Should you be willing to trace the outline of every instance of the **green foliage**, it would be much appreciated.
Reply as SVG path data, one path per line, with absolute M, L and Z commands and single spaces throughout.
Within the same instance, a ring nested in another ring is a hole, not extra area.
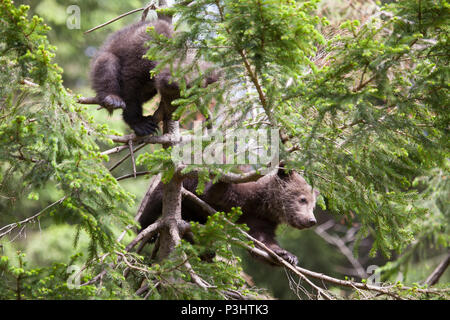
M 448 229 L 449 215 L 450 217 L 448 195 L 450 191 L 450 186 L 444 170 L 440 169 L 434 169 L 426 176 L 418 177 L 414 182 L 414 186 L 420 189 L 425 196 L 420 201 L 420 205 L 428 209 L 426 215 L 421 224 L 414 243 L 403 252 L 401 256 L 383 266 L 379 270 L 384 278 L 392 280 L 401 272 L 405 282 L 412 278 L 416 281 L 421 280 L 428 275 L 422 273 L 426 270 L 428 274 L 433 271 L 430 267 L 429 263 L 423 261 L 432 260 L 431 265 L 435 268 L 443 257 L 439 255 L 439 248 L 448 248 L 450 242 L 450 238 Z
M 15 299 L 19 300 L 26 299 L 59 299 L 63 300 L 72 299 L 87 299 L 96 296 L 96 290 L 95 286 L 85 286 L 73 291 L 68 285 L 67 281 L 68 277 L 67 271 L 68 265 L 63 263 L 55 263 L 53 266 L 45 268 L 29 268 L 27 265 L 26 256 L 22 252 L 18 251 L 17 256 L 18 261 L 17 265 L 10 262 L 8 257 L 0 255 L 0 268 L 2 275 L 2 286 L 0 286 L 0 299 L 4 300 Z M 78 257 L 74 257 L 73 262 Z
M 347 222 L 361 225 L 354 251 L 358 253 L 360 241 L 368 235 L 373 239 L 372 255 L 379 251 L 390 257 L 394 251 L 402 254 L 382 269 L 385 277 L 392 279 L 400 270 L 406 275 L 409 267 L 422 268 L 417 257 L 430 257 L 448 246 L 448 111 L 448 29 L 449 3 L 443 0 L 397 1 L 378 8 L 379 14 L 364 22 L 349 16 L 331 37 L 326 37 L 328 20 L 316 12 L 330 1 L 230 0 L 198 0 L 189 5 L 177 4 L 169 10 L 177 15 L 177 37 L 168 39 L 149 31 L 153 36 L 147 56 L 160 62 L 154 74 L 168 65 L 183 89 L 174 118 L 186 122 L 199 110 L 217 130 L 248 128 L 255 129 L 279 128 L 289 140 L 280 153 L 287 167 L 297 169 L 323 196 L 322 208 L 345 217 Z M 242 278 L 241 261 L 232 250 L 248 245 L 236 226 L 225 221 L 223 213 L 210 217 L 206 225 L 192 224 L 196 244 L 182 242 L 167 260 L 156 262 L 125 250 L 115 240 L 118 228 L 133 224 L 126 207 L 133 204 L 133 196 L 122 188 L 104 166 L 109 157 L 101 155 L 98 143 L 110 145 L 108 126 L 99 125 L 62 85 L 63 73 L 55 61 L 62 62 L 66 71 L 63 79 L 72 87 L 85 83 L 89 46 L 98 44 L 112 30 L 116 30 L 132 18 L 83 37 L 81 30 L 68 30 L 62 15 L 71 1 L 31 1 L 33 11 L 52 23 L 53 31 L 37 16 L 29 17 L 29 6 L 16 6 L 9 0 L 0 1 L 0 207 L 2 223 L 16 222 L 37 212 L 44 228 L 57 221 L 74 225 L 75 239 L 53 230 L 45 247 L 39 248 L 40 241 L 34 240 L 28 265 L 23 254 L 0 256 L 0 272 L 4 277 L 0 290 L 0 299 L 85 299 L 90 298 L 137 299 L 143 280 L 150 288 L 148 299 L 223 299 L 226 292 L 235 290 L 253 297 L 259 295 L 257 290 L 247 288 Z M 302 266 L 330 273 L 329 259 L 340 260 L 306 233 L 297 237 L 297 230 L 280 234 L 282 245 L 299 256 Z M 142 6 L 141 1 L 121 1 L 104 7 L 102 2 L 88 0 L 83 3 L 82 26 L 92 27 L 130 9 Z M 137 162 L 153 173 L 163 172 L 162 181 L 169 182 L 175 170 L 169 149 L 139 155 Z M 98 288 L 90 285 L 71 290 L 66 283 L 70 275 L 66 270 L 76 262 L 85 263 L 82 282 L 90 280 L 104 270 L 108 273 Z M 184 171 L 199 170 L 198 192 L 202 192 L 212 172 L 216 175 L 216 182 L 222 172 L 235 172 L 236 167 L 230 165 L 189 166 Z M 213 61 L 222 74 L 222 81 L 203 88 L 199 60 Z M 86 261 L 76 256 L 67 264 L 62 262 L 84 231 L 90 240 Z M 49 260 L 40 260 L 41 250 L 52 250 L 58 263 L 48 268 Z M 205 290 L 193 283 L 192 270 L 212 287 Z M 192 64 L 180 66 L 176 62 L 193 53 Z M 321 252 L 325 262 L 308 254 L 312 247 Z M 286 287 L 274 286 L 277 297 L 285 297 Z M 49 42 L 47 36 L 58 46 L 58 58 Z M 212 251 L 218 255 L 210 262 L 203 261 Z M 236 221 L 239 209 L 226 218 Z M 195 84 L 186 87 L 186 76 Z M 131 264 L 130 277 L 123 276 Z M 342 20 L 333 13 L 332 22 Z M 215 110 L 207 110 L 212 101 Z M 33 264 L 47 265 L 41 269 Z M 55 203 L 43 210 L 47 203 Z
M 443 167 L 444 160 L 448 157 L 448 61 L 448 26 L 442 17 L 448 15 L 448 3 L 444 1 L 413 1 L 394 2 L 380 9 L 383 13 L 362 24 L 357 20 L 349 20 L 342 23 L 340 33 L 326 41 L 316 28 L 326 26 L 326 19 L 314 16 L 318 1 L 227 1 L 203 0 L 189 6 L 179 5 L 174 7 L 179 17 L 179 33 L 175 39 L 160 40 L 149 52 L 151 57 L 161 59 L 160 70 L 166 64 L 173 65 L 174 57 L 184 57 L 189 49 L 195 48 L 196 57 L 214 61 L 223 72 L 223 88 L 208 88 L 209 94 L 213 94 L 217 102 L 214 110 L 219 116 L 240 117 L 230 125 L 241 127 L 246 119 L 254 119 L 248 128 L 263 128 L 268 125 L 282 129 L 290 139 L 285 148 L 295 147 L 296 152 L 281 152 L 289 167 L 303 172 L 306 178 L 318 188 L 326 199 L 326 207 L 334 212 L 347 215 L 348 221 L 355 219 L 362 224 L 357 242 L 370 235 L 374 238 L 373 255 L 379 250 L 387 256 L 394 250 L 401 252 L 415 237 L 427 216 L 426 211 L 417 201 L 421 196 L 412 186 L 414 178 L 428 174 L 430 168 Z M 175 68 L 174 77 L 180 79 L 196 66 L 195 60 L 191 67 Z M 319 48 L 326 53 L 318 62 L 314 55 Z M 218 131 L 230 128 L 229 122 L 218 125 Z M 189 30 L 184 31 L 182 23 L 189 25 Z
M 448 194 L 450 193 L 450 184 L 448 178 L 448 164 L 445 169 L 438 169 L 438 168 L 431 170 L 428 176 L 418 177 L 414 182 L 423 187 L 424 198 L 421 200 L 421 204 L 428 209 L 427 217 L 423 223 L 421 230 L 420 238 L 429 240 L 435 248 L 444 247 L 448 247 L 450 244 L 450 236 L 448 223 L 450 215 L 450 210 Z
M 340 26 L 349 30 L 349 35 L 339 36 L 329 41 L 329 63 L 316 75 L 312 74 L 305 76 L 285 102 L 288 109 L 295 107 L 301 115 L 313 113 L 314 117 L 302 117 L 298 123 L 292 122 L 290 113 L 283 116 L 283 121 L 292 130 L 292 134 L 300 134 L 301 154 L 292 159 L 297 163 L 305 164 L 306 172 L 318 185 L 320 190 L 328 199 L 328 206 L 333 210 L 345 213 L 355 212 L 363 224 L 360 236 L 371 234 L 375 239 L 374 250 L 380 249 L 387 255 L 392 248 L 401 251 L 413 238 L 422 220 L 426 219 L 425 211 L 416 204 L 417 192 L 410 186 L 416 177 L 427 173 L 430 168 L 443 165 L 443 161 L 448 155 L 448 114 L 445 110 L 448 93 L 446 54 L 442 51 L 448 40 L 444 35 L 448 27 L 438 17 L 448 9 L 444 2 L 424 1 L 419 13 L 415 0 L 388 5 L 384 10 L 394 12 L 399 16 L 374 19 L 357 29 L 358 23 L 349 21 Z
M 81 90 L 86 91 L 89 84 L 87 77 L 89 61 L 94 53 L 96 48 L 105 38 L 110 33 L 117 30 L 126 25 L 135 21 L 137 15 L 132 15 L 124 18 L 97 31 L 85 35 L 83 32 L 101 23 L 114 18 L 119 14 L 143 6 L 143 2 L 139 0 L 130 0 L 113 2 L 92 0 L 73 1 L 71 0 L 17 0 L 13 2 L 18 6 L 23 3 L 30 7 L 30 15 L 37 15 L 42 18 L 52 27 L 47 34 L 49 39 L 52 44 L 57 46 L 57 55 L 54 60 L 60 65 L 64 67 L 63 81 L 66 86 L 77 92 Z M 75 12 L 68 10 L 69 7 L 75 5 L 80 8 L 80 29 L 69 29 L 67 23 Z
M 36 16 L 30 20 L 27 16 L 28 7 L 23 6 L 16 8 L 11 1 L 3 0 L 0 7 L 0 23 L 2 27 L 0 33 L 0 49 L 2 53 L 0 60 L 1 77 L 0 82 L 1 99 L 0 112 L 0 157 L 2 177 L 1 186 L 6 185 L 12 181 L 16 182 L 16 187 L 0 199 L 7 206 L 14 204 L 10 199 L 18 200 L 25 196 L 37 199 L 38 190 L 52 183 L 65 195 L 60 207 L 52 211 L 56 215 L 66 214 L 73 223 L 79 224 L 91 237 L 90 256 L 96 255 L 100 246 L 104 251 L 116 247 L 111 229 L 110 221 L 117 221 L 123 225 L 130 223 L 130 219 L 122 204 L 132 204 L 132 196 L 122 189 L 102 164 L 105 157 L 100 154 L 99 148 L 92 138 L 94 134 L 106 132 L 104 127 L 94 128 L 95 124 L 62 85 L 60 68 L 52 62 L 54 48 L 47 42 L 46 33 L 49 28 Z
M 168 148 L 164 149 L 162 148 L 154 150 L 152 153 L 146 153 L 139 155 L 136 161 L 137 164 L 146 166 L 150 174 L 155 175 L 161 172 L 163 173 L 161 180 L 165 183 L 170 181 L 174 173 L 175 168 L 173 163 L 171 159 L 171 154 L 172 148 Z

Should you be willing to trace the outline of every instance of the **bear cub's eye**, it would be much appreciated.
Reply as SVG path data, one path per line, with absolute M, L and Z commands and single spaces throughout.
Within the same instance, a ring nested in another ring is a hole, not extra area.
M 307 199 L 303 197 L 300 199 L 301 204 L 302 203 L 307 203 Z

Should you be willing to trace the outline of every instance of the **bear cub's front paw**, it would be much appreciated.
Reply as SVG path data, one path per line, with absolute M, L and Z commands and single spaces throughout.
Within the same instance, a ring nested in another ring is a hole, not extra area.
M 275 252 L 275 253 L 288 262 L 294 266 L 298 264 L 298 258 L 293 254 L 283 249 L 278 249 L 273 251 Z

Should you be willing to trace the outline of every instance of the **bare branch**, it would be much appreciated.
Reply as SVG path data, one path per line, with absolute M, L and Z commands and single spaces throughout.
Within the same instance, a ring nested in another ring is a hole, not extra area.
M 255 181 L 259 179 L 264 176 L 258 171 L 251 171 L 244 173 L 240 174 L 232 173 L 224 173 L 220 172 L 219 181 L 227 183 L 242 183 L 251 182 Z M 181 164 L 178 168 L 178 173 L 185 177 L 196 177 L 199 171 L 195 169 L 187 173 L 183 174 L 181 173 L 187 166 Z M 211 173 L 209 177 L 213 178 L 217 175 Z
M 112 166 L 109 169 L 110 172 L 117 168 L 117 167 L 129 158 L 132 154 L 131 152 L 129 153 L 117 162 Z M 141 144 L 133 150 L 133 154 L 134 153 L 138 151 L 147 145 L 145 144 Z M 134 159 L 133 162 L 134 164 Z
M 430 287 L 437 283 L 438 282 L 440 278 L 446 270 L 449 265 L 450 261 L 450 253 L 448 253 L 444 259 L 442 261 L 429 276 L 425 281 L 424 284 L 428 285 Z
M 115 179 L 118 181 L 124 180 L 130 178 L 136 178 L 138 176 L 147 175 L 153 173 L 150 171 L 144 171 L 140 172 L 134 172 L 131 174 L 127 174 L 117 178 Z
M 22 79 L 20 82 L 21 84 L 33 87 L 39 87 L 39 85 L 31 81 L 26 79 Z
M 161 174 L 158 174 L 151 179 L 149 187 L 144 197 L 141 202 L 140 206 L 135 217 L 135 221 L 138 221 L 143 213 L 146 206 L 150 198 L 150 197 L 158 185 L 161 180 Z
M 111 149 L 105 151 L 100 154 L 102 155 L 107 155 L 120 152 L 123 150 L 128 148 L 128 145 L 124 146 L 121 146 L 115 147 Z
M 80 97 L 77 101 L 77 103 L 81 104 L 92 105 L 100 105 L 100 101 L 96 98 L 98 97 Z
M 142 239 L 147 240 L 152 236 L 160 229 L 161 225 L 160 221 L 156 221 L 158 222 L 153 223 L 143 230 L 136 236 L 134 240 L 129 243 L 125 250 L 129 251 L 135 247 L 137 243 L 139 243 Z
M 134 13 L 142 11 L 146 9 L 146 7 L 141 8 L 135 9 L 123 14 L 119 15 L 119 16 L 104 23 L 88 30 L 83 33 L 86 34 L 101 28 L 118 20 Z
M 156 7 L 155 3 L 151 2 L 144 8 L 142 15 L 141 16 L 141 21 L 145 21 L 150 10 L 155 10 L 157 9 L 157 5 Z
M 67 197 L 68 196 L 64 196 L 64 197 L 60 199 L 49 205 L 34 215 L 19 222 L 16 222 L 5 226 L 1 228 L 0 227 L 0 232 L 4 231 L 4 232 L 0 234 L 0 239 L 6 235 L 10 233 L 18 227 L 22 227 L 26 224 L 34 221 L 35 220 L 46 211 L 52 207 L 53 207 L 63 202 Z
M 132 264 L 126 259 L 126 255 L 120 252 L 116 251 L 114 252 L 118 255 L 119 255 L 128 267 L 129 269 L 133 269 L 147 273 L 148 271 L 149 270 L 139 267 L 138 267 Z
M 255 181 L 262 177 L 263 176 L 260 172 L 256 171 L 252 171 L 246 173 L 238 174 L 232 173 L 222 174 L 219 179 L 221 182 L 230 183 L 243 183 Z
M 129 140 L 128 142 L 130 153 L 132 164 L 134 178 L 136 178 L 136 165 L 135 161 L 133 148 L 133 144 L 132 140 Z
M 327 242 L 331 244 L 336 246 L 352 265 L 361 279 L 366 279 L 368 276 L 364 269 L 357 259 L 353 255 L 351 251 L 346 245 L 343 240 L 336 236 L 333 236 L 326 232 L 327 231 L 320 225 L 315 228 L 315 233 L 321 237 Z
M 122 135 L 124 136 L 106 135 L 105 137 L 110 139 L 115 142 L 120 143 L 127 143 L 127 145 L 129 141 L 144 143 L 149 144 L 166 144 L 177 143 L 189 141 L 193 138 L 189 136 L 176 137 L 170 134 L 164 134 L 160 136 L 155 136 L 151 135 L 147 136 L 138 136 L 134 134 Z

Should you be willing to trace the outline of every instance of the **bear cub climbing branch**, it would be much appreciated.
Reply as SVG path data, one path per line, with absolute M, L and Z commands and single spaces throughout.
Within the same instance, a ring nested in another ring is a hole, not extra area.
M 143 58 L 147 51 L 146 43 L 151 40 L 151 36 L 147 33 L 147 28 L 152 26 L 156 32 L 169 38 L 174 36 L 173 26 L 164 20 L 160 19 L 152 22 L 142 21 L 128 26 L 111 35 L 106 41 L 92 61 L 90 75 L 93 88 L 96 92 L 96 100 L 111 113 L 115 108 L 123 108 L 123 120 L 134 130 L 137 135 L 142 136 L 154 133 L 158 127 L 158 123 L 163 120 L 169 120 L 176 108 L 171 103 L 180 97 L 180 89 L 177 83 L 171 80 L 171 73 L 167 68 L 154 77 L 150 77 L 150 71 L 156 67 L 158 62 Z M 158 92 L 161 96 L 159 107 L 152 116 L 143 116 L 142 104 L 153 98 Z M 214 72 L 210 72 L 205 77 L 203 84 L 205 86 L 216 81 L 218 76 Z M 202 61 L 199 65 L 201 72 L 210 70 L 212 66 Z M 192 62 L 193 56 L 189 56 L 184 60 L 175 63 L 188 64 Z M 186 79 L 188 88 L 190 86 L 189 79 Z
M 280 168 L 276 172 L 267 175 L 254 182 L 236 184 L 220 182 L 214 184 L 208 183 L 203 194 L 197 196 L 218 211 L 230 212 L 232 207 L 241 207 L 243 213 L 238 222 L 248 224 L 250 235 L 262 242 L 280 256 L 295 265 L 299 262 L 296 256 L 280 247 L 275 238 L 275 232 L 278 225 L 284 223 L 298 229 L 309 228 L 317 223 L 313 212 L 319 192 L 311 187 L 304 178 L 294 171 L 286 172 L 284 168 Z M 139 220 L 143 229 L 150 225 L 160 217 L 162 209 L 162 197 L 163 185 L 161 182 L 152 194 Z M 187 221 L 196 221 L 204 224 L 208 215 L 198 204 L 184 197 L 182 203 L 182 218 Z M 197 179 L 188 178 L 183 181 L 184 188 L 194 193 L 197 186 Z

